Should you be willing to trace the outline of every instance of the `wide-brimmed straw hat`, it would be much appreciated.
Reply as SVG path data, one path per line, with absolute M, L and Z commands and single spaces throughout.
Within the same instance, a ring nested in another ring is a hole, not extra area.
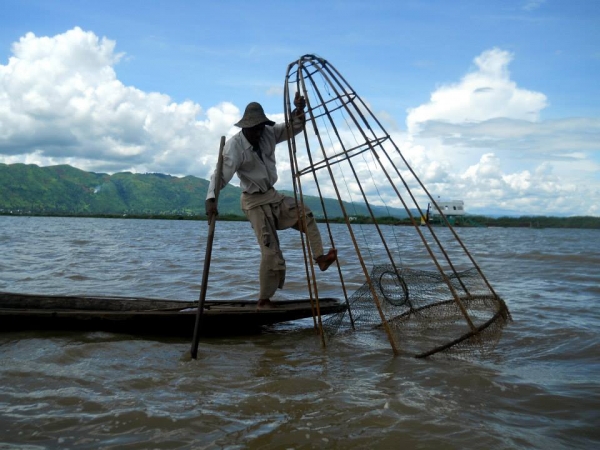
M 260 124 L 265 123 L 268 125 L 272 126 L 276 123 L 267 118 L 262 107 L 258 102 L 252 102 L 247 105 L 244 114 L 241 120 L 235 124 L 237 126 L 241 128 L 250 128 Z

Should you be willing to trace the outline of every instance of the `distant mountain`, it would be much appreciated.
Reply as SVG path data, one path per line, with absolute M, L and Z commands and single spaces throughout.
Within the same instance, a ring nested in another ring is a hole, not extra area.
M 172 215 L 195 216 L 204 214 L 204 203 L 209 181 L 192 176 L 178 177 L 157 173 L 135 174 L 128 172 L 112 174 L 88 172 L 66 165 L 40 167 L 36 165 L 16 164 L 8 165 L 0 163 L 0 213 L 15 212 L 23 214 L 114 215 Z M 240 188 L 229 185 L 219 193 L 219 214 L 243 215 L 240 206 Z M 379 217 L 388 216 L 403 218 L 407 216 L 403 209 L 372 206 L 375 215 Z M 328 216 L 334 218 L 342 216 L 341 208 L 336 199 L 324 199 Z M 318 218 L 323 216 L 320 199 L 316 197 L 306 197 L 305 202 L 313 211 Z M 353 215 L 369 215 L 365 205 L 344 203 L 346 210 Z

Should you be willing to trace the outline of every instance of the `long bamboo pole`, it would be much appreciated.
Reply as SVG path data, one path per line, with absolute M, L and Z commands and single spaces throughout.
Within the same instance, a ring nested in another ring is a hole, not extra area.
M 191 358 L 197 359 L 199 339 L 203 312 L 207 289 L 209 272 L 212 252 L 216 220 L 216 216 L 209 217 L 209 226 L 205 256 L 201 288 L 193 336 L 191 351 Z M 225 136 L 221 137 L 219 152 L 217 167 L 215 175 L 215 206 L 217 206 L 221 185 L 221 180 L 223 161 L 223 150 L 225 143 Z

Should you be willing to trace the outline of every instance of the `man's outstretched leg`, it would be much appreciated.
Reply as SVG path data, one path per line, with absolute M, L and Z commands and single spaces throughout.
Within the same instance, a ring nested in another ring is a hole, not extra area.
M 337 249 L 331 248 L 327 254 L 323 254 L 316 258 L 315 259 L 321 271 L 326 271 L 337 259 Z
M 302 217 L 300 221 L 296 223 L 293 227 L 300 230 L 306 234 L 310 246 L 313 253 L 313 256 L 321 271 L 326 271 L 337 259 L 337 249 L 333 248 L 328 251 L 328 253 L 324 253 L 321 235 L 316 222 L 312 213 L 308 207 L 304 206 L 300 209 Z M 304 228 L 304 220 L 306 224 Z

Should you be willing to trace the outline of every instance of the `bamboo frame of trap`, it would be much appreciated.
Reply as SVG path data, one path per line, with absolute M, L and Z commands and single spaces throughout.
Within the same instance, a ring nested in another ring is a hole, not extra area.
M 357 306 L 364 309 L 366 296 L 371 309 L 368 321 L 376 328 L 383 328 L 395 355 L 410 350 L 406 338 L 415 339 L 415 333 L 406 335 L 407 324 L 416 321 L 421 323 L 421 328 L 431 328 L 435 320 L 454 322 L 458 315 L 467 327 L 450 332 L 446 324 L 446 334 L 435 339 L 424 348 L 417 347 L 413 356 L 423 357 L 467 346 L 483 349 L 494 345 L 494 338 L 486 338 L 491 344 L 486 346 L 484 330 L 500 331 L 511 318 L 504 300 L 497 294 L 469 251 L 442 211 L 438 210 L 455 246 L 460 250 L 460 263 L 455 263 L 455 249 L 452 255 L 430 222 L 420 223 L 425 214 L 421 204 L 425 201 L 437 207 L 436 202 L 389 134 L 364 102 L 331 63 L 315 55 L 305 55 L 288 65 L 284 87 L 284 110 L 286 123 L 291 124 L 294 94 L 299 91 L 307 101 L 306 126 L 302 132 L 288 140 L 288 146 L 294 193 L 297 203 L 303 203 L 306 185 L 319 197 L 330 245 L 335 248 L 335 237 L 324 198 L 324 189 L 335 194 L 356 257 L 361 269 L 364 284 L 359 295 L 351 293 L 341 264 L 336 264 L 340 287 L 348 307 L 344 317 L 329 322 L 346 324 L 349 329 L 356 330 L 367 315 L 362 311 L 358 319 L 354 317 Z M 366 158 L 373 160 L 372 167 L 381 173 L 376 182 L 393 194 L 391 201 L 402 205 L 432 264 L 436 287 L 445 286 L 445 291 L 439 299 L 428 292 L 415 295 L 418 290 L 406 282 L 417 279 L 403 268 L 374 211 L 373 180 L 365 180 L 360 166 Z M 339 176 L 340 170 L 344 179 L 358 195 L 359 201 L 365 205 L 376 232 L 373 239 L 383 251 L 384 259 L 378 267 L 388 267 L 396 285 L 393 289 L 404 289 L 406 301 L 391 308 L 388 296 L 389 284 L 385 287 L 373 275 L 378 269 L 367 266 L 366 255 L 370 252 L 357 234 Z M 309 296 L 314 307 L 314 323 L 325 346 L 327 334 L 333 335 L 339 331 L 325 328 L 319 310 L 319 288 L 312 251 L 301 232 L 302 243 Z M 453 307 L 451 313 L 426 314 L 427 311 L 447 311 L 449 304 Z M 486 309 L 483 320 L 474 321 L 482 309 Z M 466 282 L 473 279 L 476 274 L 476 287 Z M 347 139 L 349 128 L 354 142 Z M 470 276 L 465 277 L 465 262 Z M 409 290 L 414 294 L 409 300 Z

